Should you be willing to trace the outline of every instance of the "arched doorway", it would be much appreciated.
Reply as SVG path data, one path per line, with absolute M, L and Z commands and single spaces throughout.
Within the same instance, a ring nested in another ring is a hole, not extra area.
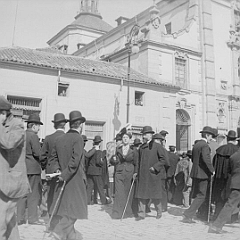
M 185 152 L 190 149 L 191 149 L 190 142 L 190 131 L 191 121 L 189 115 L 185 110 L 181 109 L 177 109 L 176 112 L 176 150 L 179 151 L 185 151 Z

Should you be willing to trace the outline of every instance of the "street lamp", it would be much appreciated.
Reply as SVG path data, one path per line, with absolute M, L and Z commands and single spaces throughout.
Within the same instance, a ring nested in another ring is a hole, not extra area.
M 128 53 L 128 64 L 127 81 L 127 110 L 126 121 L 128 124 L 129 120 L 130 102 L 130 59 L 131 53 L 135 54 L 139 52 L 138 37 L 138 35 L 140 27 L 136 24 L 132 27 L 132 29 L 131 30 L 125 46 L 127 47 Z

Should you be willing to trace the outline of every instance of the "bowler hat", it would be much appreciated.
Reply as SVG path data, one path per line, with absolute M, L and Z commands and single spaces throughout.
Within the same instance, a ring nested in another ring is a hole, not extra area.
M 34 113 L 35 114 L 31 114 L 26 122 L 29 123 L 34 123 L 42 125 L 44 124 L 40 121 L 40 118 L 38 114 Z
M 176 147 L 172 145 L 171 146 L 170 144 L 169 149 L 174 150 L 175 150 Z
M 147 133 L 151 133 L 154 134 L 154 131 L 153 131 L 151 126 L 144 126 L 141 132 L 143 134 Z
M 163 131 L 160 131 L 160 134 L 165 137 L 167 137 L 165 136 L 169 133 L 165 130 L 161 130 Z
M 101 136 L 98 135 L 94 137 L 93 141 L 94 143 L 98 143 L 104 140 L 101 139 Z
M 164 140 L 165 139 L 164 136 L 163 136 L 159 133 L 153 135 L 153 139 L 159 139 Z
M 136 146 L 141 145 L 142 144 L 140 139 L 139 138 L 135 138 L 137 139 L 134 139 L 133 145 Z
M 0 96 L 0 110 L 10 110 L 12 108 L 12 104 L 3 96 Z
M 88 140 L 86 135 L 82 135 L 82 137 L 84 141 L 84 142 L 88 141 Z
M 188 150 L 186 155 L 190 157 L 192 156 L 192 150 Z
M 54 116 L 54 120 L 51 121 L 54 123 L 67 122 L 67 119 L 65 119 L 65 115 L 62 113 L 56 113 Z
M 202 133 L 207 133 L 212 135 L 213 137 L 215 133 L 214 134 L 213 128 L 209 127 L 210 126 L 205 126 L 202 131 L 199 132 Z
M 227 138 L 234 140 L 237 139 L 237 133 L 233 130 L 229 130 L 228 134 L 227 135 L 226 134 Z
M 121 134 L 117 134 L 115 138 L 113 138 L 117 141 L 123 140 L 122 139 L 122 135 Z
M 75 122 L 76 121 L 81 120 L 82 124 L 83 123 L 87 120 L 82 116 L 81 112 L 76 110 L 77 111 L 71 111 L 69 114 L 69 120 L 67 120 L 71 123 Z

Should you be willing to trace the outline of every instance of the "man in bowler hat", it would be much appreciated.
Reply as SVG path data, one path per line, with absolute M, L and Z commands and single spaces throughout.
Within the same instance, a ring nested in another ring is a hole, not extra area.
M 193 146 L 192 153 L 192 160 L 193 164 L 190 176 L 193 180 L 193 197 L 194 199 L 190 207 L 184 212 L 182 221 L 185 223 L 196 223 L 192 219 L 196 212 L 200 207 L 205 200 L 208 186 L 211 176 L 214 175 L 214 170 L 213 166 L 211 162 L 210 149 L 208 145 L 214 134 L 214 132 L 212 128 L 208 126 L 205 126 L 202 131 L 200 131 L 202 138 Z
M 32 192 L 27 195 L 21 199 L 18 203 L 17 211 L 18 219 L 18 224 L 20 225 L 26 223 L 25 212 L 26 208 L 28 208 L 28 224 L 40 224 L 38 214 L 38 206 L 40 202 L 41 198 L 42 191 L 41 186 L 41 171 L 40 156 L 40 152 L 41 148 L 39 140 L 38 135 L 37 135 L 40 129 L 40 126 L 43 125 L 38 114 L 31 114 L 27 120 L 26 141 L 26 163 L 28 179 L 31 187 Z
M 82 131 L 82 126 L 85 120 L 80 111 L 72 111 L 69 115 L 69 123 L 70 129 L 67 133 L 60 136 L 56 139 L 51 156 L 49 160 L 51 168 L 50 172 L 60 172 L 58 179 L 60 183 L 60 188 L 64 181 L 66 184 L 61 197 L 56 213 L 52 213 L 53 209 L 50 209 L 50 214 L 55 214 L 61 217 L 60 220 L 52 231 L 52 235 L 57 239 L 68 239 L 75 240 L 82 239 L 78 232 L 75 231 L 74 225 L 77 219 L 87 219 L 88 213 L 87 206 L 86 178 L 84 170 L 84 164 L 85 158 L 83 149 L 84 145 L 83 139 L 80 134 Z
M 102 176 L 102 168 L 104 163 L 103 158 L 103 153 L 100 149 L 100 145 L 102 141 L 101 136 L 95 136 L 93 140 L 93 146 L 96 150 L 94 154 L 89 158 L 87 169 L 87 180 L 88 184 L 87 185 L 88 205 L 90 205 L 92 200 L 92 193 L 94 189 L 96 189 L 100 196 L 101 203 L 103 204 L 107 204 L 109 203 L 106 197 L 104 192 L 104 188 Z
M 140 147 L 139 152 L 139 167 L 137 179 L 137 183 L 135 197 L 138 198 L 139 204 L 139 209 L 138 216 L 136 219 L 137 221 L 145 219 L 146 213 L 146 207 L 150 199 L 154 205 L 157 212 L 156 218 L 159 219 L 162 217 L 162 211 L 161 200 L 163 195 L 162 192 L 162 183 L 161 185 L 162 177 L 162 171 L 165 171 L 165 166 L 169 166 L 168 157 L 163 147 L 159 144 L 154 142 L 152 138 L 154 133 L 151 126 L 145 126 L 142 131 L 144 142 Z
M 55 132 L 49 135 L 47 135 L 42 146 L 40 159 L 43 166 L 43 170 L 45 170 L 46 174 L 50 174 L 50 168 L 49 159 L 55 143 L 56 139 L 60 136 L 64 135 L 65 133 L 65 126 L 67 122 L 67 118 L 66 120 L 64 113 L 56 113 L 53 120 L 52 121 L 54 125 Z M 54 206 L 54 201 L 53 196 L 54 198 L 54 192 L 58 191 L 59 188 L 57 188 L 58 185 L 55 178 L 53 178 L 47 182 L 48 186 L 47 201 L 47 205 L 48 213 L 53 203 Z M 50 232 L 54 228 L 58 220 L 58 217 L 54 215 L 51 222 L 50 227 Z
M 15 212 L 17 204 L 20 198 L 25 196 L 30 192 L 30 188 L 27 176 L 25 158 L 26 153 L 25 152 L 26 148 L 25 135 L 24 127 L 22 121 L 18 118 L 14 117 L 11 112 L 12 104 L 4 97 L 0 95 L 0 239 L 5 240 L 7 239 L 18 240 L 20 239 L 17 224 L 16 216 Z

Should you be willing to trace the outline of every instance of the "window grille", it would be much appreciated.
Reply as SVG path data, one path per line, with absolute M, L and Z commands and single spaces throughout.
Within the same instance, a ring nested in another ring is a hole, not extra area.
M 186 65 L 186 60 L 184 59 L 179 58 L 175 58 L 175 75 L 176 85 L 182 88 L 186 89 L 187 87 L 187 82 Z

